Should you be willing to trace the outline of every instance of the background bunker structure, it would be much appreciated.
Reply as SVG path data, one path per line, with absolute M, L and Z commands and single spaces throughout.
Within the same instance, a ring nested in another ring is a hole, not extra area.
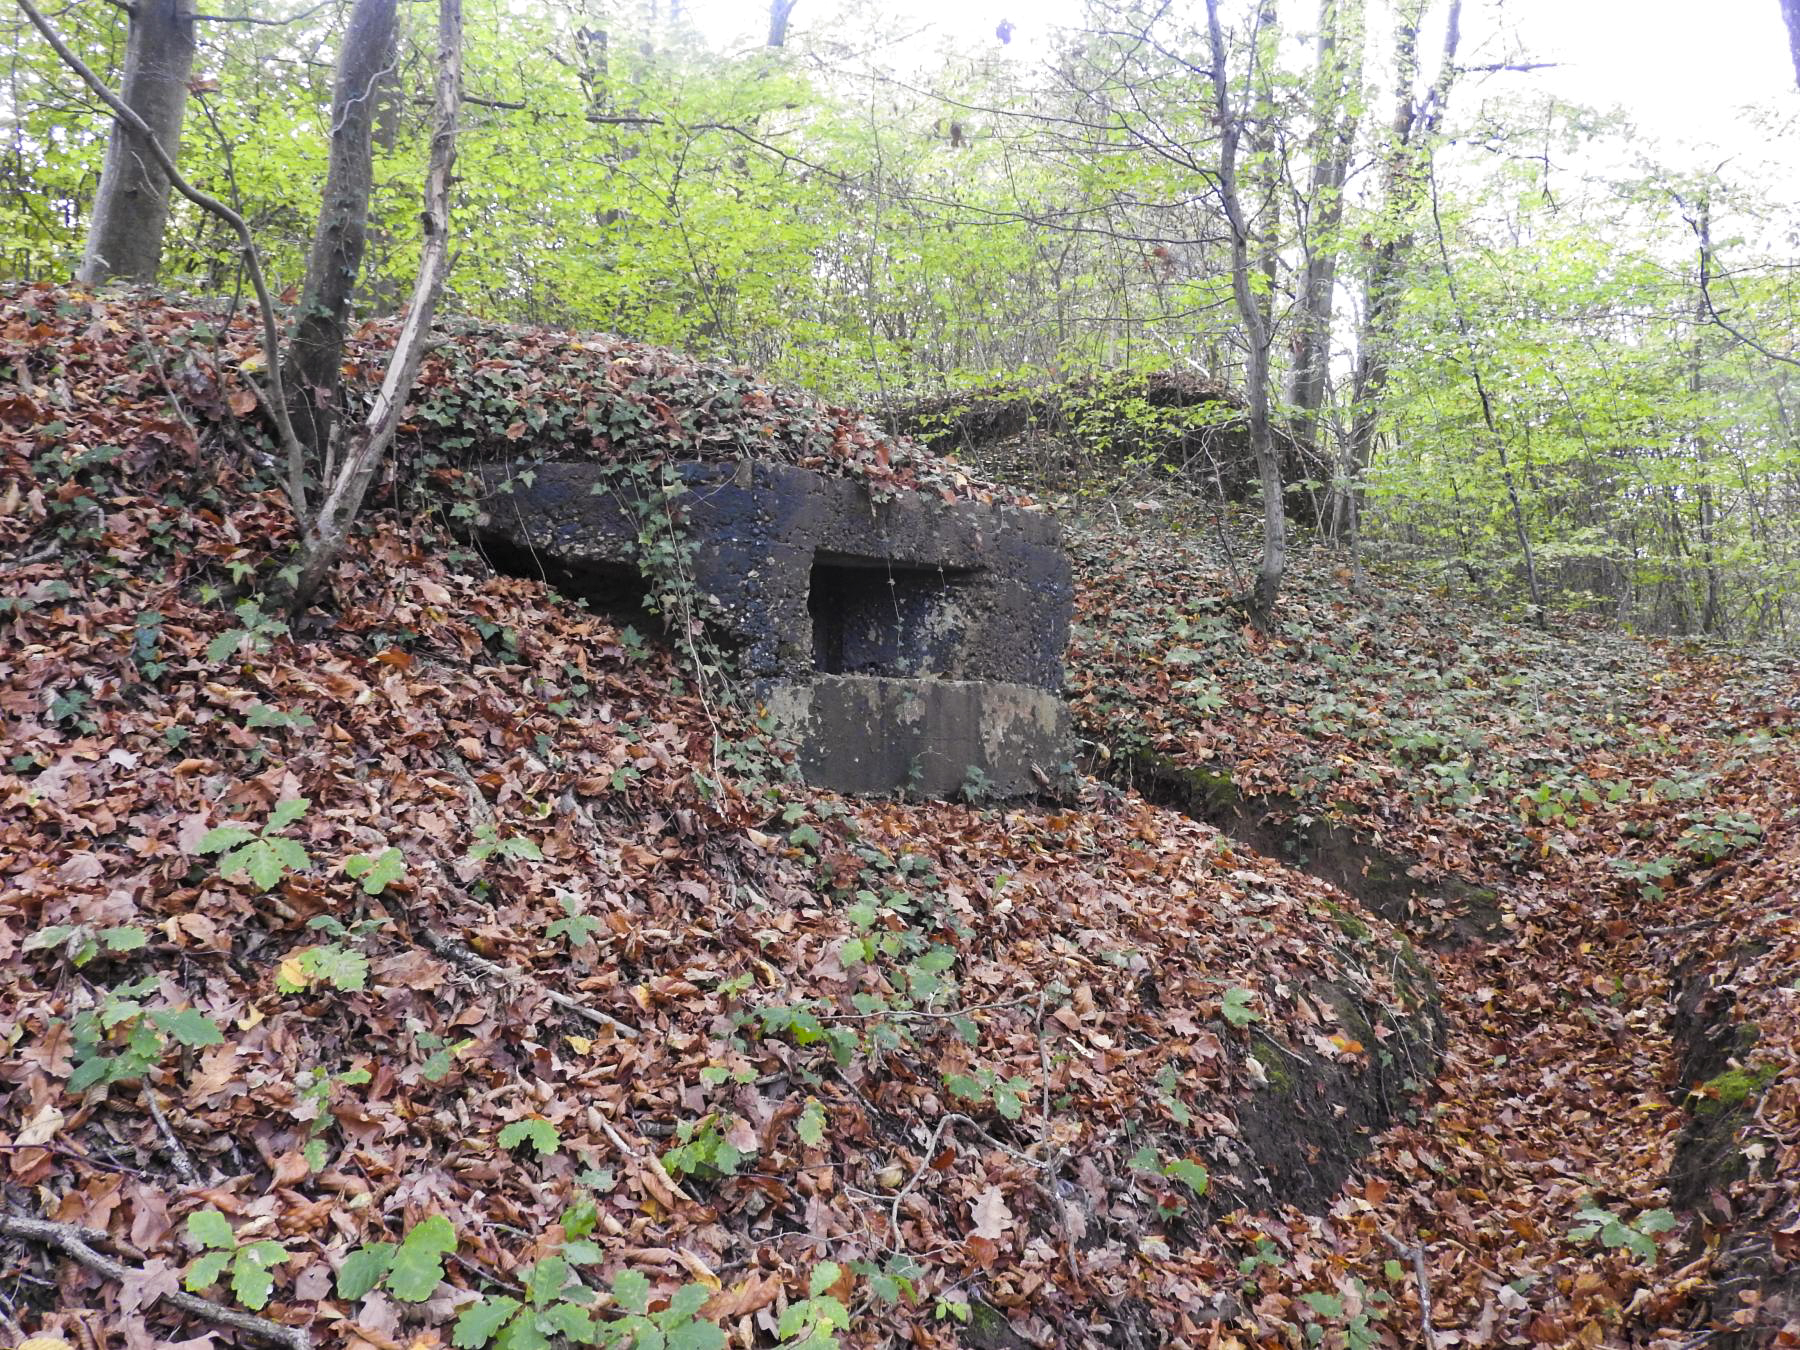
M 808 783 L 853 793 L 911 792 L 945 797 L 969 788 L 1002 797 L 1033 794 L 1054 779 L 1071 754 L 1068 715 L 1059 693 L 1073 597 L 1070 567 L 1053 518 L 998 503 L 951 501 L 920 491 L 879 500 L 864 483 L 775 462 L 746 460 L 733 463 L 686 462 L 673 466 L 688 490 L 675 500 L 680 532 L 693 543 L 692 577 L 719 638 L 736 648 L 781 734 L 794 741 Z M 565 592 L 615 613 L 643 600 L 638 564 L 645 514 L 625 474 L 596 462 L 547 462 L 524 474 L 489 468 L 477 535 L 504 571 L 546 578 Z

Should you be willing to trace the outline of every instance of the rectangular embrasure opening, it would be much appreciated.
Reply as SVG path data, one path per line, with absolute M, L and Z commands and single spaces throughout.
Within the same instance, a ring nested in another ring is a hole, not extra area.
M 814 671 L 826 674 L 861 674 L 906 677 L 954 674 L 964 635 L 964 616 L 957 602 L 958 588 L 975 570 L 913 565 L 821 551 L 814 556 L 807 602 L 812 625 Z
M 589 609 L 622 624 L 631 624 L 648 633 L 660 630 L 649 610 L 649 587 L 636 565 L 593 560 L 563 561 L 492 535 L 480 540 L 481 550 L 494 570 L 502 575 L 544 581 L 569 598 L 585 601 Z

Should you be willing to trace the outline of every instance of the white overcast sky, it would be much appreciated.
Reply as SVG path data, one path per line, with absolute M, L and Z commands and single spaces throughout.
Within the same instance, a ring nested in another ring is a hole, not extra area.
M 1495 0 L 1465 0 L 1463 58 L 1473 65 L 1519 51 L 1531 59 L 1561 63 L 1556 69 L 1495 78 L 1522 92 L 1537 88 L 1605 110 L 1619 108 L 1672 159 L 1685 164 L 1766 158 L 1800 169 L 1800 145 L 1771 145 L 1765 131 L 1741 114 L 1746 103 L 1785 115 L 1791 127 L 1800 105 L 1778 0 Z M 1052 25 L 1079 20 L 1080 0 L 888 0 L 887 9 L 898 21 L 884 37 L 927 28 L 936 40 L 918 40 L 920 54 L 943 43 L 971 56 L 999 52 L 994 29 L 1005 18 L 1018 30 L 1007 56 L 1027 62 L 1042 52 L 1041 38 Z M 687 8 L 720 47 L 758 38 L 766 28 L 766 0 L 687 0 Z M 823 27 L 839 40 L 862 38 L 839 27 L 842 0 L 800 0 L 792 19 L 797 34 Z M 1283 0 L 1283 20 L 1290 28 L 1307 26 L 1316 13 L 1316 0 Z M 1198 12 L 1200 0 L 1179 0 Z M 1491 81 L 1479 93 L 1500 92 Z

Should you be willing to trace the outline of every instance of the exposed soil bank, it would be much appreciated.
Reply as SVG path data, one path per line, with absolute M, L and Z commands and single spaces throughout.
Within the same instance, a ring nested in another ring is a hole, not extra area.
M 1505 937 L 1507 931 L 1496 891 L 1453 876 L 1428 881 L 1415 875 L 1416 861 L 1372 845 L 1345 826 L 1318 819 L 1303 820 L 1300 804 L 1289 796 L 1245 794 L 1226 772 L 1186 767 L 1165 756 L 1142 752 L 1124 759 L 1116 774 L 1150 801 L 1172 807 L 1209 824 L 1256 851 L 1335 886 L 1367 909 L 1437 947 Z
M 1769 1179 L 1777 1149 L 1754 1128 L 1759 1099 L 1773 1077 L 1774 1066 L 1743 1068 L 1759 1038 L 1756 1027 L 1738 1019 L 1736 987 L 1740 965 L 1766 953 L 1761 949 L 1746 947 L 1708 965 L 1693 960 L 1677 970 L 1671 979 L 1672 1014 L 1670 1028 L 1679 1052 L 1679 1084 L 1689 1091 L 1684 1105 L 1688 1114 L 1667 1179 L 1673 1205 L 1693 1210 L 1718 1231 L 1719 1255 L 1713 1268 L 1712 1314 L 1717 1323 L 1728 1327 L 1736 1314 L 1748 1314 L 1754 1324 L 1714 1333 L 1707 1345 L 1739 1350 L 1776 1343 L 1774 1330 L 1800 1311 L 1800 1264 L 1779 1252 L 1773 1226 L 1755 1214 L 1737 1213 L 1725 1196 L 1733 1182 Z
M 1332 1060 L 1306 1049 L 1297 1053 L 1262 1035 L 1253 1039 L 1252 1051 L 1267 1081 L 1238 1111 L 1238 1128 L 1258 1169 L 1257 1186 L 1264 1194 L 1236 1197 L 1243 1203 L 1291 1204 L 1309 1213 L 1321 1213 L 1330 1206 L 1377 1134 L 1402 1117 L 1414 1095 L 1429 1088 L 1437 1070 L 1445 1038 L 1445 1025 L 1434 980 L 1409 944 L 1393 949 L 1346 913 L 1339 922 L 1350 921 L 1340 953 L 1367 963 L 1392 962 L 1407 1008 L 1398 1018 L 1341 983 L 1317 982 L 1304 992 L 1307 999 L 1330 1009 L 1367 1049 L 1367 1062 Z
M 1315 981 L 1302 994 L 1326 1022 L 1341 1024 L 1367 1052 L 1364 1058 L 1339 1059 L 1302 1047 L 1299 1051 L 1254 1034 L 1251 1052 L 1266 1082 L 1238 1111 L 1239 1130 L 1248 1152 L 1244 1176 L 1220 1179 L 1238 1192 L 1219 1199 L 1254 1206 L 1290 1204 L 1315 1214 L 1328 1208 L 1375 1136 L 1401 1117 L 1413 1095 L 1430 1087 L 1438 1067 L 1447 1030 L 1435 981 L 1425 961 L 1403 937 L 1396 946 L 1350 910 L 1324 901 L 1342 937 L 1335 952 L 1348 966 L 1390 970 L 1399 986 L 1404 1011 L 1399 1016 L 1345 981 Z M 1466 884 L 1436 890 L 1410 877 L 1396 859 L 1355 840 L 1348 831 L 1320 823 L 1298 829 L 1277 824 L 1270 802 L 1240 795 L 1225 775 L 1183 769 L 1169 760 L 1140 756 L 1128 766 L 1133 784 L 1147 799 L 1213 825 L 1246 847 L 1333 885 L 1397 926 L 1410 920 L 1420 895 L 1452 897 L 1458 922 L 1499 928 L 1495 894 Z

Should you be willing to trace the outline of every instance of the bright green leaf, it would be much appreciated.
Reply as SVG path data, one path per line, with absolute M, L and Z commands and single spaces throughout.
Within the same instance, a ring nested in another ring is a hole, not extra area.
M 500 1329 L 523 1305 L 516 1299 L 501 1295 L 490 1295 L 464 1309 L 457 1319 L 452 1336 L 452 1344 L 460 1350 L 478 1350 L 496 1335 Z
M 236 1248 L 235 1233 L 226 1217 L 217 1208 L 208 1208 L 189 1215 L 186 1224 L 187 1235 L 205 1247 L 230 1251 Z
M 390 1242 L 375 1242 L 359 1246 L 346 1256 L 337 1276 L 336 1291 L 339 1297 L 352 1300 L 360 1299 L 376 1286 L 389 1269 L 397 1245 Z
M 504 1149 L 510 1149 L 522 1144 L 529 1144 L 540 1156 L 554 1154 L 560 1146 L 560 1136 L 555 1126 L 539 1117 L 510 1122 L 502 1128 L 499 1135 L 499 1144 Z

